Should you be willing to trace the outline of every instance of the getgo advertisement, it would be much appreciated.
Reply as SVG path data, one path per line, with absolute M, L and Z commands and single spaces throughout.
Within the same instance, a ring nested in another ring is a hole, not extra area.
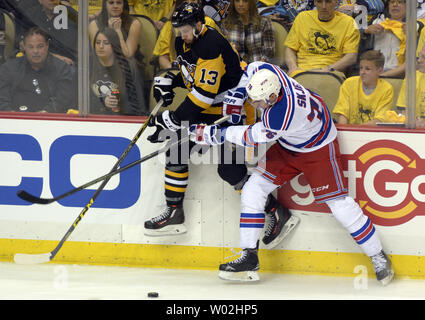
M 350 195 L 358 202 L 366 215 L 377 225 L 392 226 L 403 224 L 418 215 L 423 215 L 425 211 L 425 160 L 420 158 L 414 150 L 405 144 L 392 140 L 377 140 L 366 143 L 351 154 L 343 154 L 342 158 L 344 174 Z M 279 190 L 279 199 L 289 208 L 298 210 L 331 213 L 326 204 L 316 204 L 308 183 L 302 173 Z

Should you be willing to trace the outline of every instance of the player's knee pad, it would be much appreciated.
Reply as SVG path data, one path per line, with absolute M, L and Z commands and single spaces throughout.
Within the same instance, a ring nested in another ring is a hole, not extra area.
M 243 180 L 247 174 L 247 169 L 245 165 L 243 164 L 219 164 L 217 167 L 217 171 L 219 175 L 222 179 L 230 184 L 230 185 L 235 186 Z
M 346 196 L 346 197 L 330 200 L 326 202 L 335 218 L 345 227 L 347 228 L 351 226 L 364 216 L 363 212 L 357 202 L 356 203 L 352 197 Z
M 271 182 L 260 175 L 254 173 L 254 174 L 250 176 L 248 180 L 245 184 L 242 190 L 241 203 L 241 208 L 242 212 L 249 213 L 257 213 L 264 212 L 267 199 L 268 195 L 274 190 L 278 187 Z

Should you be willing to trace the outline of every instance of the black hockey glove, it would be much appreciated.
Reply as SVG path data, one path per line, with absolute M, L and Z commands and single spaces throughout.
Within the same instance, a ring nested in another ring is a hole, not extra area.
M 169 138 L 170 138 L 170 131 L 175 132 L 181 128 L 180 120 L 176 117 L 172 111 L 166 110 L 161 114 L 157 116 L 151 118 L 148 124 L 149 127 L 156 127 L 156 131 L 151 135 L 146 138 L 153 143 L 159 143 L 163 142 Z
M 169 105 L 172 104 L 175 93 L 174 94 L 172 83 L 175 76 L 175 74 L 169 71 L 164 77 L 155 77 L 154 80 L 153 94 L 156 101 L 158 102 L 162 99 L 164 100 L 163 105 L 164 107 Z

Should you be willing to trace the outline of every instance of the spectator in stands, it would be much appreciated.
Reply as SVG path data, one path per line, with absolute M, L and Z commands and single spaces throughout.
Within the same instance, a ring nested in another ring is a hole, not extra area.
M 351 124 L 374 125 L 378 122 L 386 122 L 386 113 L 392 108 L 394 96 L 392 85 L 383 79 L 379 78 L 383 70 L 385 59 L 381 52 L 371 50 L 363 53 L 360 58 L 360 75 L 351 77 L 345 80 L 340 88 L 340 92 L 338 100 L 333 110 L 335 116 L 338 124 Z
M 147 110 L 144 101 L 144 97 L 140 75 L 133 59 L 128 60 L 124 55 L 120 43 L 120 39 L 116 31 L 111 28 L 106 28 L 95 35 L 93 45 L 95 54 L 91 76 L 91 113 L 137 115 L 147 114 Z
M 361 41 L 368 41 L 371 48 L 381 51 L 385 57 L 385 64 L 382 76 L 403 78 L 405 71 L 405 59 L 406 37 L 405 30 L 406 8 L 406 4 L 405 0 L 388 0 L 385 6 L 385 13 L 380 15 L 364 32 L 364 37 Z
M 275 50 L 275 43 L 274 34 L 270 18 L 259 15 L 255 0 L 231 0 L 231 3 L 228 14 L 222 24 L 222 32 L 227 37 L 228 41 L 234 45 L 240 56 L 245 62 L 250 63 L 256 61 L 261 61 L 270 62 L 274 56 Z
M 425 44 L 421 49 L 420 54 L 417 61 L 416 82 L 416 127 L 421 128 L 425 128 Z M 397 107 L 405 116 L 405 110 L 407 106 L 406 92 L 406 79 L 404 79 L 397 101 Z
M 33 27 L 25 35 L 23 41 L 23 45 L 25 52 L 25 56 L 7 61 L 0 66 L 0 110 L 5 111 L 38 112 L 52 112 L 63 113 L 75 106 L 76 91 L 74 74 L 71 66 L 49 53 L 49 46 L 48 35 L 38 27 Z
M 158 30 L 161 30 L 165 22 L 169 21 L 174 10 L 174 6 L 175 0 L 129 0 L 130 9 L 130 13 L 133 14 L 144 15 L 152 19 L 154 23 Z
M 117 33 L 119 37 L 122 51 L 126 58 L 130 58 L 135 57 L 138 62 L 142 64 L 143 57 L 136 56 L 140 54 L 138 49 L 142 27 L 140 22 L 129 14 L 129 5 L 127 0 L 103 0 L 102 9 L 98 17 L 89 24 L 89 34 L 91 43 L 93 43 L 94 37 L 100 29 L 102 30 L 108 27 L 114 29 Z
M 78 13 L 70 6 L 59 7 L 55 13 L 55 8 L 61 4 L 59 0 L 30 0 L 26 1 L 20 0 L 8 0 L 9 4 L 14 7 L 17 15 L 18 37 L 22 37 L 22 35 L 32 27 L 38 27 L 48 34 L 49 40 L 49 47 L 50 53 L 54 55 L 58 58 L 69 64 L 76 64 L 78 57 Z
M 176 56 L 174 45 L 175 38 L 177 35 L 178 31 L 172 27 L 171 21 L 167 21 L 161 30 L 158 38 L 154 48 L 153 55 L 158 57 L 158 62 L 160 70 L 168 69 L 173 67 L 177 67 Z M 212 18 L 205 16 L 205 25 L 214 28 L 220 32 L 220 29 Z M 192 2 L 197 3 L 201 5 L 201 0 L 176 0 L 176 7 L 179 7 L 181 3 L 186 2 Z
M 342 72 L 355 63 L 357 58 L 357 53 L 360 35 L 353 18 L 334 10 L 339 0 L 313 0 L 317 10 L 303 11 L 297 15 L 285 42 L 287 48 L 285 52 L 285 59 L 288 69 L 289 76 L 293 76 L 297 73 L 307 70 L 316 70 L 324 72 L 338 72 L 343 76 Z
M 344 13 L 353 17 L 355 17 L 359 14 L 367 14 L 367 21 L 364 21 L 366 25 L 371 23 L 375 19 L 377 15 L 384 13 L 384 0 L 340 0 L 339 6 L 337 9 L 337 11 Z M 362 5 L 367 9 L 364 13 L 362 10 Z
M 99 14 L 101 10 L 102 6 L 102 0 L 90 0 L 88 1 L 89 7 L 89 21 L 95 20 Z M 76 10 L 78 11 L 78 0 L 68 0 L 70 1 L 66 1 L 67 2 Z M 66 2 L 64 1 L 62 1 L 62 2 Z

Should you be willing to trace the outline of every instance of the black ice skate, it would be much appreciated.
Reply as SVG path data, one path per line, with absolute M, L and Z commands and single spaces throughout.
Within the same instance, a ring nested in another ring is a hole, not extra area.
M 180 206 L 171 205 L 173 206 L 167 206 L 167 208 L 162 214 L 147 221 L 146 220 L 144 225 L 145 229 L 144 234 L 150 236 L 155 236 L 176 235 L 185 233 L 187 230 L 183 223 L 185 220 L 183 208 Z
M 377 254 L 371 257 L 371 258 L 374 268 L 376 275 L 377 280 L 384 286 L 390 283 L 394 276 L 394 272 L 391 265 L 391 262 L 383 250 Z
M 271 249 L 277 246 L 295 227 L 299 223 L 300 219 L 297 217 L 291 214 L 289 210 L 281 205 L 272 195 L 269 195 L 267 204 L 265 209 L 266 215 L 269 219 L 267 227 L 265 230 L 264 236 L 262 240 L 265 249 Z
M 240 257 L 233 261 L 223 264 L 219 265 L 219 278 L 224 280 L 239 281 L 258 281 L 259 277 L 257 272 L 259 268 L 258 249 L 244 249 Z

